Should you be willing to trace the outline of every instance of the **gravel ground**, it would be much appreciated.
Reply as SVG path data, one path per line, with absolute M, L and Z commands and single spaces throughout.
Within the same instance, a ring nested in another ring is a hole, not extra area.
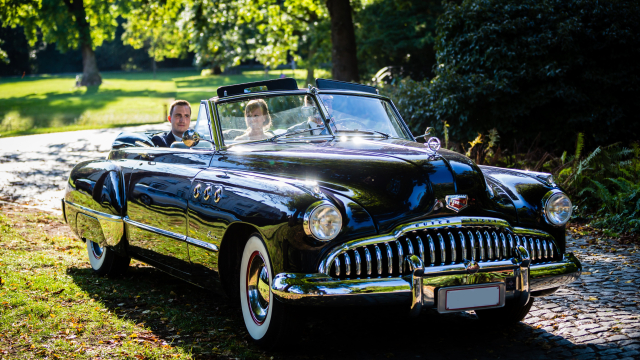
M 63 189 L 69 173 L 75 164 L 82 161 L 103 158 L 107 155 L 113 141 L 118 134 L 123 131 L 141 131 L 153 129 L 167 132 L 170 128 L 169 123 L 132 127 L 78 131 L 5 138 L 0 138 L 0 201 L 33 206 L 44 210 L 60 212 L 60 199 L 64 196 Z

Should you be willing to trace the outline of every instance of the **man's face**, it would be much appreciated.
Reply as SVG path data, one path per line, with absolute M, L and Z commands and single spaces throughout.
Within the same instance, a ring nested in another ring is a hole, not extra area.
M 181 136 L 188 129 L 190 125 L 190 121 L 191 111 L 189 107 L 185 105 L 178 105 L 174 107 L 172 114 L 169 117 L 169 122 L 171 123 L 172 131 L 175 135 Z

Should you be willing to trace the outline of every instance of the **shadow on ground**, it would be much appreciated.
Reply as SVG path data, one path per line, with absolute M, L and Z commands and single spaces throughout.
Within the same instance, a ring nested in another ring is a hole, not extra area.
M 221 293 L 201 289 L 148 266 L 137 264 L 124 277 L 111 279 L 97 276 L 88 268 L 69 269 L 75 282 L 97 300 L 103 302 L 112 313 L 144 325 L 159 338 L 171 345 L 192 351 L 197 358 L 239 357 L 258 358 L 266 356 L 281 359 L 414 359 L 422 358 L 437 359 L 483 359 L 516 358 L 521 359 L 580 358 L 580 354 L 595 356 L 593 349 L 585 345 L 575 345 L 563 338 L 522 323 L 509 328 L 496 328 L 477 319 L 475 315 L 466 313 L 442 315 L 428 311 L 416 318 L 410 318 L 405 307 L 313 308 L 296 308 L 298 325 L 289 341 L 281 351 L 264 352 L 251 343 L 245 331 L 240 309 Z

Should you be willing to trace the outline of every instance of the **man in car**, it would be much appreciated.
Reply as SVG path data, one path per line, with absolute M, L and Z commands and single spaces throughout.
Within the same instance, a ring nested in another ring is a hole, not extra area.
M 158 147 L 170 147 L 173 142 L 177 141 L 181 141 L 183 133 L 190 127 L 191 109 L 189 102 L 185 100 L 176 100 L 171 105 L 169 115 L 167 120 L 171 123 L 171 131 L 164 134 L 155 136 L 150 140 Z
M 289 132 L 306 129 L 310 129 L 310 133 L 313 135 L 325 135 L 329 133 L 324 129 L 324 123 L 316 110 L 316 113 L 308 118 L 308 120 L 299 124 L 290 127 L 286 130 Z M 332 115 L 332 106 L 333 96 L 329 95 L 321 95 L 322 101 L 326 106 L 330 116 Z M 310 97 L 306 96 L 304 101 L 306 106 L 312 106 L 315 108 L 314 102 Z M 333 130 L 336 130 L 333 121 L 333 117 L 329 120 Z

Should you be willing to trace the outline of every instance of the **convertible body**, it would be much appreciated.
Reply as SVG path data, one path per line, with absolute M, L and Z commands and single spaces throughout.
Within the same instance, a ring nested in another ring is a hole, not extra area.
M 270 90 L 264 91 L 228 95 L 218 90 L 219 96 L 201 102 L 195 132 L 204 140 L 190 148 L 181 143 L 169 148 L 147 147 L 149 134 L 121 135 L 106 159 L 79 163 L 71 172 L 62 204 L 67 222 L 96 257 L 108 249 L 120 258 L 136 258 L 196 285 L 208 287 L 218 280 L 233 297 L 238 293 L 248 308 L 250 334 L 258 341 L 265 335 L 258 330 L 276 310 L 274 302 L 309 306 L 393 303 L 404 304 L 415 314 L 428 307 L 443 312 L 504 308 L 510 304 L 520 309 L 531 303 L 531 297 L 547 295 L 578 278 L 582 265 L 565 247 L 565 225 L 551 223 L 545 205 L 549 198 L 562 193 L 547 174 L 480 166 L 461 154 L 417 142 L 389 100 L 370 91 L 336 88 Z M 317 111 L 327 125 L 336 119 L 337 127 L 322 134 L 305 133 L 288 136 L 278 129 L 272 130 L 273 139 L 243 142 L 225 126 L 225 106 L 262 97 L 270 105 L 273 129 L 279 120 L 293 125 L 290 112 L 274 110 L 283 96 L 304 98 L 297 106 L 307 109 L 311 99 L 316 101 Z M 397 119 L 397 125 L 365 131 L 366 120 L 334 116 L 323 102 L 323 94 L 337 100 L 362 98 L 384 104 Z M 341 222 L 329 240 L 317 231 L 315 210 L 322 207 L 335 212 L 330 223 Z M 253 251 L 243 272 L 243 254 L 256 235 L 265 249 Z M 252 266 L 256 254 L 263 260 Z

